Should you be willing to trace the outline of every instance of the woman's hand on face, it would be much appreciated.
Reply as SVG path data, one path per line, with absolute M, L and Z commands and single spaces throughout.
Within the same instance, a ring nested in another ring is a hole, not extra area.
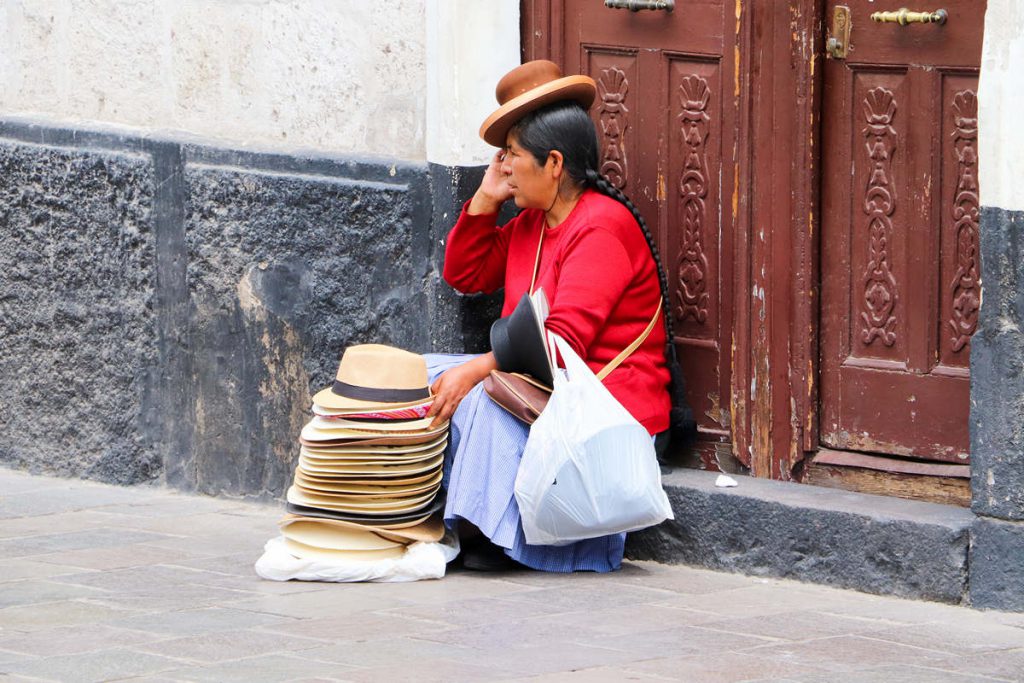
M 469 208 L 470 214 L 496 213 L 504 202 L 512 197 L 512 192 L 506 174 L 501 170 L 506 152 L 505 150 L 498 150 L 493 157 L 485 173 L 480 185 L 471 202 Z

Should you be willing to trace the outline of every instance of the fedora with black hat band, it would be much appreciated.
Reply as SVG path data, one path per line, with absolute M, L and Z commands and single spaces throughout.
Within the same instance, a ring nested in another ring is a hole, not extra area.
M 352 409 L 398 408 L 420 404 L 431 400 L 425 359 L 420 355 L 378 343 L 349 346 L 342 354 L 335 380 L 331 386 L 314 395 L 314 403 L 325 408 Z
M 563 76 L 557 64 L 547 60 L 533 60 L 520 65 L 508 73 L 498 82 L 495 93 L 499 106 L 482 124 L 479 133 L 486 142 L 496 147 L 505 147 L 508 131 L 517 121 L 530 112 L 555 101 L 573 100 L 588 110 L 595 98 L 597 90 L 595 81 L 587 76 L 579 75 Z
M 506 372 L 527 373 L 550 388 L 553 384 L 553 376 L 545 346 L 544 333 L 532 308 L 529 295 L 525 293 L 511 314 L 494 322 L 490 330 L 490 343 L 499 369 Z

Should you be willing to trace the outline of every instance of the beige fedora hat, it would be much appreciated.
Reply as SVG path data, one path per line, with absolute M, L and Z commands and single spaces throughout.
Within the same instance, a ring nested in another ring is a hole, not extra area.
M 313 559 L 337 562 L 342 561 L 376 561 L 401 558 L 405 553 L 407 548 L 403 543 L 393 547 L 379 550 L 335 550 L 310 546 L 292 539 L 285 537 L 285 544 L 289 552 L 294 556 L 301 559 Z
M 436 496 L 436 491 L 416 498 L 390 500 L 377 502 L 365 503 L 351 502 L 338 496 L 320 495 L 303 490 L 296 485 L 289 487 L 287 495 L 287 501 L 298 505 L 357 514 L 365 516 L 390 515 L 401 513 L 411 513 L 430 505 Z
M 377 446 L 363 447 L 334 446 L 321 448 L 304 446 L 300 446 L 300 455 L 305 455 L 315 460 L 321 460 L 342 458 L 349 460 L 367 459 L 371 460 L 376 459 L 390 460 L 432 456 L 444 450 L 448 444 L 447 435 L 443 435 L 434 441 L 408 446 L 384 447 Z
M 396 495 L 358 495 L 317 491 L 304 488 L 301 484 L 293 483 L 288 492 L 288 501 L 303 505 L 313 505 L 322 504 L 340 506 L 351 506 L 354 512 L 356 507 L 370 511 L 397 508 L 407 508 L 411 511 L 420 505 L 430 503 L 439 487 L 436 485 L 427 490 L 407 495 L 402 494 Z M 303 497 L 306 502 L 298 499 Z
M 439 434 L 432 434 L 412 436 L 398 435 L 382 436 L 378 434 L 371 437 L 347 438 L 328 438 L 316 433 L 317 438 L 313 440 L 307 439 L 300 435 L 299 441 L 301 445 L 317 448 L 350 447 L 385 446 L 422 445 L 438 438 Z
M 371 440 L 381 440 L 385 444 L 390 442 L 394 445 L 412 445 L 428 442 L 447 432 L 448 428 L 447 422 L 436 428 L 413 431 L 378 430 L 366 428 L 356 429 L 344 427 L 327 429 L 323 429 L 311 421 L 304 426 L 300 434 L 300 443 L 308 442 L 337 442 Z
M 347 505 L 353 508 L 362 508 L 370 511 L 380 509 L 403 508 L 430 501 L 439 488 L 439 483 L 431 486 L 427 489 L 409 493 L 385 493 L 355 494 L 344 492 L 323 491 L 310 489 L 295 481 L 293 485 L 298 492 L 311 500 L 315 499 L 328 503 L 339 505 Z
M 311 474 L 330 475 L 349 475 L 369 477 L 386 477 L 411 476 L 428 472 L 440 468 L 443 463 L 443 455 L 439 455 L 430 460 L 405 464 L 392 464 L 384 465 L 376 464 L 370 465 L 362 464 L 354 465 L 346 463 L 335 465 L 327 466 L 302 463 L 303 471 Z
M 439 468 L 434 471 L 429 471 L 425 473 L 416 475 L 400 475 L 396 477 L 391 476 L 369 477 L 362 475 L 355 475 L 344 473 L 340 474 L 334 473 L 327 474 L 323 473 L 310 473 L 302 470 L 304 476 L 318 480 L 327 479 L 334 481 L 343 481 L 349 484 L 370 485 L 407 486 L 427 482 L 434 478 L 441 469 Z
M 281 527 L 282 534 L 287 538 L 312 547 L 336 550 L 382 550 L 406 545 L 406 542 L 384 538 L 366 528 L 349 528 L 329 525 L 317 520 L 295 522 Z
M 440 514 L 432 514 L 424 521 L 394 525 L 370 526 L 360 523 L 337 519 L 331 519 L 288 514 L 278 522 L 283 531 L 292 524 L 313 522 L 332 528 L 366 531 L 371 530 L 380 537 L 401 542 L 412 542 L 416 541 L 433 542 L 439 541 L 444 536 L 444 527 Z
M 432 399 L 425 402 L 397 408 L 331 408 L 318 405 L 314 403 L 311 408 L 314 415 L 326 417 L 356 418 L 382 420 L 405 420 L 425 417 L 432 404 Z
M 496 147 L 505 147 L 508 131 L 516 122 L 528 113 L 550 103 L 562 100 L 575 100 L 588 110 L 596 96 L 596 83 L 591 77 L 579 75 L 563 76 L 557 64 L 546 60 L 533 60 L 518 66 L 504 76 L 497 84 L 495 94 L 500 106 L 482 123 L 479 134 L 486 142 Z
M 444 446 L 439 446 L 428 450 L 399 454 L 350 454 L 343 451 L 328 453 L 312 453 L 300 451 L 300 463 L 305 463 L 313 466 L 328 467 L 344 464 L 353 465 L 377 465 L 410 464 L 430 460 L 441 454 L 444 450 Z
M 402 421 L 353 420 L 337 417 L 329 417 L 315 416 L 307 423 L 322 431 L 368 432 L 373 433 L 381 432 L 388 433 L 421 433 L 430 430 L 434 417 Z
M 352 496 L 327 493 L 301 488 L 301 484 L 296 484 L 301 494 L 309 500 L 316 500 L 318 506 L 327 509 L 335 509 L 353 513 L 373 515 L 382 513 L 411 512 L 420 509 L 431 502 L 438 487 L 428 490 L 418 497 L 396 497 Z
M 437 489 L 436 485 L 441 481 L 443 472 L 438 471 L 428 480 L 415 484 L 400 485 L 378 484 L 354 484 L 343 479 L 311 477 L 298 470 L 293 481 L 306 490 L 350 495 L 375 496 L 405 496 Z
M 318 457 L 328 457 L 341 454 L 355 456 L 370 456 L 381 457 L 410 455 L 444 448 L 447 444 L 447 437 L 442 437 L 435 441 L 407 446 L 397 446 L 393 447 L 383 446 L 330 446 L 326 447 L 310 446 L 301 446 L 300 453 L 304 453 Z
M 397 513 L 389 515 L 382 515 L 370 516 L 324 509 L 296 504 L 289 502 L 285 503 L 287 513 L 309 517 L 331 519 L 364 525 L 379 530 L 392 530 L 402 528 L 408 528 L 427 521 L 429 517 L 444 507 L 444 500 L 439 495 L 432 504 L 418 510 L 407 513 Z
M 343 353 L 333 385 L 317 393 L 312 402 L 326 408 L 363 408 L 368 409 L 405 407 L 431 401 L 425 358 L 421 355 L 377 343 L 349 346 Z
M 402 473 L 403 469 L 413 468 L 439 469 L 443 461 L 439 453 L 424 460 L 377 462 L 355 461 L 340 461 L 334 462 L 314 461 L 302 456 L 294 472 L 309 477 L 332 480 L 351 480 L 354 472 L 347 472 L 346 470 L 358 468 L 377 472 L 381 475 L 388 474 L 390 478 L 407 477 L 417 473 Z

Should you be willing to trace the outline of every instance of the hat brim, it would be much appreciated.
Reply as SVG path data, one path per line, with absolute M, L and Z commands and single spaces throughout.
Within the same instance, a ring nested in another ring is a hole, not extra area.
M 433 417 L 405 420 L 382 421 L 378 420 L 352 420 L 339 417 L 330 417 L 314 416 L 310 422 L 315 428 L 321 431 L 335 431 L 339 430 L 359 432 L 363 431 L 384 432 L 420 432 L 429 430 Z
M 494 147 L 505 147 L 508 131 L 516 122 L 528 113 L 547 104 L 561 100 L 574 100 L 580 103 L 584 108 L 589 109 L 596 96 L 596 83 L 591 77 L 580 75 L 574 75 L 556 79 L 536 87 L 506 102 L 485 119 L 480 129 L 479 136 Z
M 336 458 L 340 457 L 350 459 L 372 459 L 395 458 L 399 459 L 412 458 L 417 455 L 424 456 L 431 452 L 439 452 L 447 446 L 447 434 L 434 440 L 421 445 L 388 447 L 384 446 L 356 447 L 335 446 L 323 448 L 300 446 L 300 456 L 304 454 L 314 459 Z
M 351 466 L 371 467 L 375 466 L 380 467 L 399 465 L 410 465 L 432 461 L 438 457 L 439 453 L 429 453 L 423 456 L 395 459 L 381 459 L 347 458 L 343 455 L 326 458 L 317 458 L 307 454 L 300 456 L 299 467 L 304 468 L 330 469 L 338 467 Z
M 413 541 L 435 542 L 441 540 L 444 534 L 444 526 L 439 515 L 435 514 L 430 516 L 427 520 L 407 526 L 400 524 L 395 528 L 387 529 L 389 525 L 377 526 L 371 526 L 341 519 L 322 517 L 303 516 L 288 514 L 278 522 L 283 531 L 292 524 L 315 522 L 332 528 L 347 529 L 362 531 L 370 531 L 386 539 L 406 542 Z
M 403 542 L 381 537 L 370 529 L 348 526 L 346 527 L 328 524 L 322 520 L 304 519 L 296 519 L 280 526 L 284 536 L 309 546 L 337 550 L 383 550 L 404 544 Z
M 313 464 L 303 460 L 299 460 L 305 472 L 316 475 L 329 475 L 333 476 L 348 475 L 356 475 L 368 477 L 388 477 L 411 476 L 424 473 L 441 467 L 443 462 L 443 455 L 438 455 L 431 459 L 412 463 L 390 464 L 358 464 L 340 463 L 327 466 Z
M 428 508 L 409 513 L 373 516 L 347 513 L 286 502 L 286 512 L 303 516 L 346 521 L 378 529 L 391 530 L 410 527 L 424 522 L 433 514 L 444 507 L 445 497 L 440 494 Z
M 524 294 L 511 314 L 494 322 L 490 331 L 490 341 L 495 358 L 501 371 L 525 373 L 549 387 L 553 386 L 553 376 L 548 357 L 544 339 L 544 332 L 533 310 L 528 294 Z
M 415 494 L 373 495 L 364 495 L 307 488 L 297 480 L 294 485 L 300 494 L 318 501 L 317 506 L 335 506 L 340 509 L 368 514 L 384 511 L 406 510 L 428 504 L 440 486 L 436 484 L 429 489 Z
M 448 423 L 444 422 L 441 426 L 431 430 L 409 432 L 401 431 L 380 431 L 369 429 L 362 430 L 346 429 L 334 429 L 324 430 L 311 423 L 307 423 L 303 428 L 300 434 L 300 442 L 307 446 L 307 442 L 318 443 L 334 443 L 343 444 L 347 442 L 371 441 L 378 441 L 383 444 L 390 443 L 394 445 L 413 445 L 433 441 L 448 431 Z
M 353 484 L 343 478 L 331 477 L 320 477 L 308 475 L 300 469 L 296 471 L 294 481 L 307 490 L 350 495 L 354 496 L 361 495 L 369 497 L 390 495 L 401 496 L 407 496 L 432 489 L 441 482 L 443 472 L 439 469 L 426 481 L 415 484 L 400 485 L 382 484 Z
M 441 469 L 437 468 L 423 473 L 412 475 L 387 476 L 383 477 L 376 476 L 354 475 L 343 473 L 338 474 L 332 473 L 313 473 L 303 470 L 305 475 L 317 478 L 324 478 L 329 477 L 336 480 L 342 478 L 347 482 L 354 484 L 375 485 L 391 485 L 400 486 L 424 483 L 434 478 Z
M 291 555 L 300 559 L 319 560 L 332 562 L 343 561 L 362 561 L 369 562 L 402 557 L 406 551 L 406 545 L 398 544 L 394 547 L 381 550 L 337 550 L 313 547 L 294 540 L 285 536 L 285 545 Z
M 431 459 L 442 453 L 447 446 L 447 440 L 442 442 L 428 449 L 401 453 L 370 453 L 352 452 L 345 450 L 321 450 L 316 453 L 305 447 L 300 447 L 300 462 L 305 461 L 315 465 L 327 466 L 341 462 L 352 464 L 406 464 Z
M 437 435 L 429 435 L 425 437 L 401 437 L 342 439 L 320 439 L 310 440 L 300 437 L 299 441 L 301 445 L 321 449 L 339 449 L 351 447 L 412 445 L 424 444 L 437 439 Z
M 382 517 L 414 513 L 422 510 L 430 505 L 436 498 L 436 491 L 416 497 L 371 503 L 353 502 L 344 497 L 311 493 L 294 484 L 289 489 L 286 495 L 287 502 L 304 506 L 317 508 L 364 517 Z
M 332 388 L 328 387 L 315 394 L 313 398 L 313 403 L 322 408 L 338 410 L 363 411 L 388 410 L 414 407 L 433 402 L 433 396 L 408 402 L 396 403 L 387 403 L 359 400 L 345 397 L 335 393 Z

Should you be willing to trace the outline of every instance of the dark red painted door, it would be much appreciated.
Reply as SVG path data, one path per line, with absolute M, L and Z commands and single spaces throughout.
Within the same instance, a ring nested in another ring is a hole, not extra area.
M 974 0 L 942 1 L 946 23 L 882 23 L 872 20 L 872 13 L 902 7 L 903 0 L 886 7 L 881 1 L 847 0 L 851 28 L 846 59 L 828 58 L 825 64 L 822 122 L 821 339 L 821 441 L 823 446 L 962 463 L 968 460 L 969 368 L 970 338 L 976 327 L 980 296 L 978 245 L 977 85 L 985 2 Z M 827 3 L 826 19 L 831 23 L 836 3 Z
M 689 395 L 701 429 L 701 450 L 706 459 L 730 448 L 730 358 L 732 325 L 731 258 L 735 209 L 730 209 L 735 185 L 734 153 L 738 94 L 734 77 L 735 7 L 720 0 L 677 0 L 675 11 L 611 9 L 600 0 L 534 0 L 524 3 L 527 57 L 546 57 L 560 63 L 566 73 L 586 73 L 598 82 L 599 94 L 592 111 L 602 142 L 602 171 L 639 206 L 657 239 L 672 290 L 676 343 L 689 384 Z

